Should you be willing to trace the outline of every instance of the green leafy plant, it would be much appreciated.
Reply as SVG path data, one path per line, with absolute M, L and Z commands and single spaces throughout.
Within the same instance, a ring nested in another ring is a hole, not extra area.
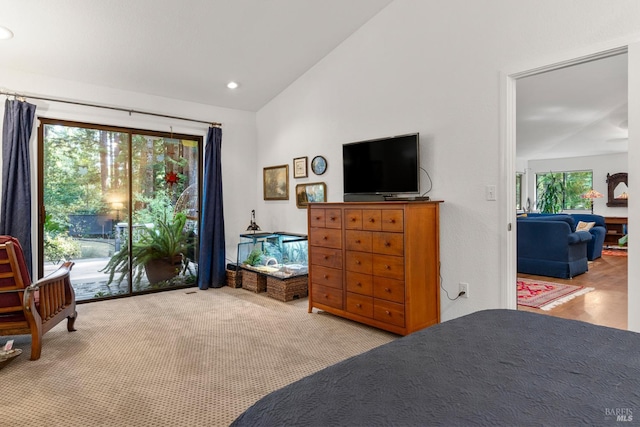
M 539 198 L 537 202 L 537 206 L 541 213 L 557 213 L 561 211 L 563 207 L 564 188 L 564 184 L 560 175 L 552 173 L 544 175 L 538 184 Z
M 251 266 L 255 266 L 260 264 L 260 261 L 264 254 L 263 253 L 260 249 L 254 249 L 243 263 Z
M 126 246 L 116 252 L 102 271 L 109 274 L 108 285 L 114 281 L 119 284 L 127 277 L 130 261 L 134 285 L 139 286 L 146 266 L 156 260 L 164 260 L 174 266 L 176 276 L 180 271 L 186 271 L 185 264 L 189 262 L 183 255 L 188 251 L 190 242 L 189 233 L 185 231 L 186 215 L 178 212 L 171 220 L 156 220 L 154 228 L 144 228 L 140 237 L 137 241 L 132 243 L 131 257 Z

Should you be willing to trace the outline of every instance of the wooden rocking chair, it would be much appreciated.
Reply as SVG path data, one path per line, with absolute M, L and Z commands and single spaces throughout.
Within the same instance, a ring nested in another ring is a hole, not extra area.
M 70 281 L 69 275 L 74 262 L 66 262 L 56 271 L 32 284 L 21 247 L 17 239 L 9 236 L 0 236 L 0 336 L 30 334 L 32 338 L 31 349 L 31 360 L 38 360 L 41 354 L 42 342 L 42 335 L 67 317 L 67 331 L 75 331 L 74 324 L 77 314 L 75 306 L 75 294 Z

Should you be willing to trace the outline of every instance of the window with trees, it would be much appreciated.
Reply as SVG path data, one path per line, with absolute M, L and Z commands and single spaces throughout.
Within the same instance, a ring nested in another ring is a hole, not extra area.
M 582 195 L 591 189 L 593 185 L 593 171 L 568 171 L 566 172 L 552 172 L 541 174 L 536 174 L 536 197 L 538 209 L 544 212 L 557 212 L 563 210 L 588 210 L 590 207 L 588 199 L 583 199 Z

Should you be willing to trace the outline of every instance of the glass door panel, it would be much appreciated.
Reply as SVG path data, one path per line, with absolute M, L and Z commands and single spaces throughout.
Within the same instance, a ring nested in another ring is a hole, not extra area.
M 127 237 L 118 233 L 119 225 L 129 210 L 129 170 L 127 161 L 129 150 L 129 133 L 50 123 L 43 123 L 41 136 L 42 164 L 41 199 L 44 215 L 42 227 L 42 261 L 41 273 L 45 275 L 55 270 L 62 261 L 71 259 L 75 262 L 71 279 L 78 301 L 129 293 L 127 282 L 109 282 L 109 276 L 103 270 L 113 255 L 123 246 L 128 246 Z
M 133 203 L 131 215 L 132 221 L 131 229 L 132 243 L 133 293 L 157 289 L 191 286 L 196 283 L 199 211 L 199 144 L 197 140 L 179 139 L 152 135 L 132 134 L 132 169 L 139 172 L 132 175 L 132 197 Z

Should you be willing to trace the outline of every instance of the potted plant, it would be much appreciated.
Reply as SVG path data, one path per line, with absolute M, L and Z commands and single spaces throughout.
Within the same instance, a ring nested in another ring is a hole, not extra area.
M 561 178 L 559 178 L 555 173 L 550 173 L 545 175 L 539 184 L 540 194 L 537 204 L 538 209 L 543 213 L 557 213 L 561 211 L 563 206 L 564 184 Z
M 159 219 L 152 228 L 143 228 L 142 235 L 138 240 L 132 243 L 131 255 L 125 246 L 113 256 L 102 271 L 109 273 L 108 284 L 112 283 L 118 274 L 116 281 L 119 285 L 127 275 L 130 261 L 135 286 L 139 286 L 141 281 L 143 272 L 145 272 L 151 285 L 171 279 L 180 273 L 188 262 L 184 257 L 189 249 L 190 235 L 185 231 L 186 215 L 178 212 L 171 220 Z

